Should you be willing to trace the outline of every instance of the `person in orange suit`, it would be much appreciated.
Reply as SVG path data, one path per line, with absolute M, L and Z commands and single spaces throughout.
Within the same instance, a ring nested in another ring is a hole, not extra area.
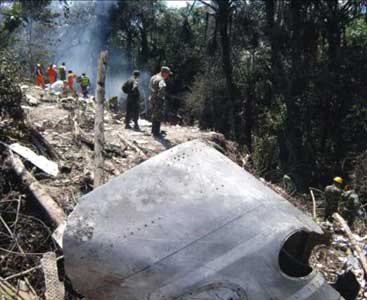
M 70 71 L 69 69 L 67 79 L 68 85 L 71 91 L 75 90 L 74 89 L 74 75 L 71 69 Z
M 43 74 L 42 69 L 40 64 L 37 64 L 36 71 L 36 85 L 42 87 L 43 89 L 45 85 L 44 84 Z
M 57 74 L 55 69 L 52 64 L 50 65 L 49 66 L 47 71 L 48 79 L 49 83 L 51 84 L 55 82 L 56 80 L 56 76 Z

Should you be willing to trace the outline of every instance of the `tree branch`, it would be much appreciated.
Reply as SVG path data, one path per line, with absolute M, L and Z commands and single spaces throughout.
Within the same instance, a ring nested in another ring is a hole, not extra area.
M 208 7 L 209 7 L 215 11 L 217 11 L 217 8 L 214 6 L 210 4 L 203 0 L 198 0 L 198 1 Z

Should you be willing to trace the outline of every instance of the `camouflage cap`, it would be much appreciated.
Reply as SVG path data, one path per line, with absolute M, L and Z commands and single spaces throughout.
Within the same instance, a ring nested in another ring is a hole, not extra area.
M 134 70 L 132 74 L 132 75 L 136 76 L 140 76 L 140 71 L 138 70 Z
M 162 66 L 161 68 L 161 72 L 168 72 L 171 76 L 173 74 L 170 69 L 170 68 L 166 66 Z

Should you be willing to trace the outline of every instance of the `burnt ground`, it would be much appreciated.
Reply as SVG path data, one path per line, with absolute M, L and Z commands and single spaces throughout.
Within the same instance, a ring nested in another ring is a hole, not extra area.
M 56 154 L 60 172 L 56 178 L 41 171 L 28 162 L 23 160 L 26 167 L 42 185 L 47 193 L 62 207 L 66 214 L 70 213 L 82 195 L 92 190 L 93 180 L 93 148 L 94 104 L 93 99 L 80 99 L 73 97 L 52 95 L 37 88 L 23 86 L 22 90 L 27 95 L 22 104 L 28 124 L 44 137 Z M 6 279 L 13 287 L 26 286 L 25 290 L 33 296 L 43 298 L 46 290 L 43 271 L 39 264 L 44 252 L 55 252 L 58 256 L 59 277 L 64 281 L 66 288 L 66 299 L 82 299 L 72 289 L 69 282 L 64 278 L 62 252 L 50 236 L 55 228 L 28 192 L 11 171 L 2 164 L 0 182 L 2 198 L 0 204 L 0 278 Z M 194 139 L 202 139 L 206 140 L 237 163 L 252 171 L 247 161 L 248 157 L 239 151 L 235 143 L 226 140 L 220 133 L 201 131 L 196 126 L 184 126 L 164 124 L 162 128 L 166 133 L 165 138 L 155 139 L 150 135 L 151 123 L 145 120 L 140 120 L 140 131 L 124 129 L 123 118 L 106 110 L 105 119 L 105 142 L 107 150 L 105 154 L 105 182 L 117 175 L 122 173 L 149 158 L 175 145 Z M 336 282 L 337 275 L 351 267 L 360 278 L 360 282 L 364 285 L 363 275 L 359 264 L 355 262 L 354 256 L 343 233 L 335 229 L 332 224 L 321 223 L 323 218 L 319 218 L 320 223 L 333 238 L 327 246 L 316 246 L 310 259 L 311 265 L 322 272 L 330 283 Z M 48 154 L 41 151 L 28 131 L 23 128 L 14 128 L 14 130 L 3 120 L 0 125 L 10 131 L 3 140 L 8 144 L 18 142 L 39 154 Z M 281 187 L 267 183 L 271 187 L 284 196 L 295 205 L 306 213 L 311 214 L 312 202 L 308 196 L 290 196 Z M 354 232 L 363 237 L 366 233 L 364 222 L 360 221 Z M 361 291 L 359 299 L 366 299 L 365 292 Z M 4 162 L 6 157 L 4 150 L 0 159 Z

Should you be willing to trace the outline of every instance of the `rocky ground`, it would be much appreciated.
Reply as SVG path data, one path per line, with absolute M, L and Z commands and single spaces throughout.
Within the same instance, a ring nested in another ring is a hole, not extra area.
M 56 227 L 41 211 L 30 195 L 26 186 L 20 182 L 10 169 L 5 167 L 6 155 L 9 151 L 6 145 L 18 143 L 56 162 L 59 169 L 58 176 L 53 176 L 43 172 L 28 161 L 23 159 L 26 168 L 42 186 L 45 192 L 62 208 L 66 215 L 71 212 L 81 196 L 93 189 L 93 176 L 94 102 L 92 98 L 87 99 L 45 91 L 35 87 L 25 85 L 21 87 L 25 96 L 22 102 L 22 107 L 25 113 L 27 126 L 13 129 L 7 122 L 6 118 L 0 119 L 0 124 L 3 128 L 3 147 L 1 160 L 4 166 L 1 171 L 0 185 L 2 198 L 0 204 L 0 294 L 5 291 L 12 296 L 4 299 L 17 299 L 20 292 L 23 299 L 54 299 L 47 294 L 50 286 L 46 261 L 54 261 L 57 266 L 59 277 L 63 280 L 62 287 L 66 286 L 66 299 L 80 299 L 81 297 L 74 292 L 63 273 L 63 263 L 62 250 L 51 236 Z M 162 129 L 167 133 L 163 138 L 153 138 L 150 133 L 151 123 L 145 120 L 140 120 L 140 131 L 124 129 L 123 119 L 110 111 L 105 112 L 105 182 L 131 168 L 145 160 L 173 146 L 192 139 L 204 139 L 237 163 L 251 171 L 251 166 L 249 157 L 239 152 L 235 144 L 226 140 L 220 133 L 201 131 L 196 127 L 164 124 Z M 321 271 L 331 283 L 335 282 L 337 275 L 352 268 L 362 286 L 359 299 L 367 299 L 364 289 L 364 276 L 363 269 L 357 259 L 358 255 L 350 245 L 350 241 L 339 227 L 331 224 L 323 223 L 319 222 L 332 237 L 330 245 L 317 247 L 311 258 L 311 265 Z M 312 202 L 309 197 L 297 197 L 288 195 L 281 187 L 266 183 L 304 211 L 311 214 L 312 210 Z M 355 231 L 359 246 L 364 251 L 365 241 L 362 237 L 365 233 L 365 222 L 360 222 Z M 47 147 L 41 147 L 37 141 L 37 132 L 47 143 Z M 56 253 L 55 258 L 48 257 L 45 261 L 45 253 Z

